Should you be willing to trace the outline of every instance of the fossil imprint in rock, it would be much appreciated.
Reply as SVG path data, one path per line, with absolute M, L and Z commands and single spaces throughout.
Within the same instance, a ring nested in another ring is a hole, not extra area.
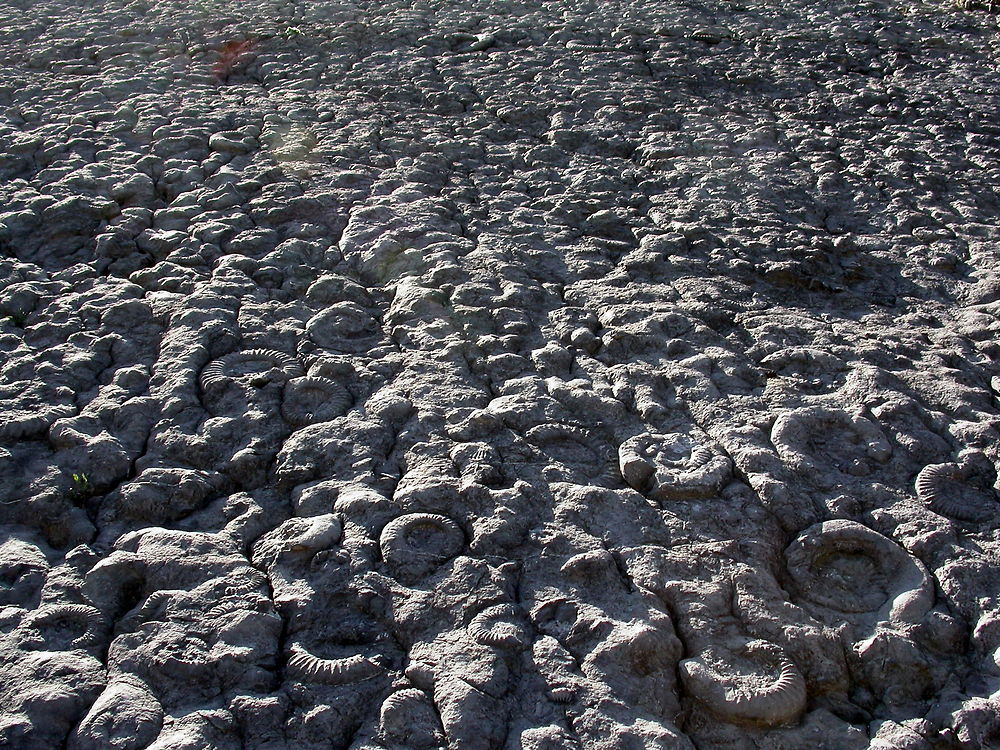
M 644 434 L 633 437 L 622 444 L 619 450 L 619 462 L 622 475 L 633 488 L 656 500 L 681 500 L 705 498 L 715 495 L 732 475 L 732 460 L 697 442 L 690 436 L 675 434 Z
M 72 750 L 96 750 L 113 747 L 117 750 L 138 750 L 146 747 L 155 739 L 161 728 L 163 720 L 163 711 L 159 701 L 146 685 L 131 676 L 118 676 L 104 690 L 71 737 L 68 746 Z
M 220 389 L 230 382 L 235 381 L 256 387 L 260 387 L 278 379 L 285 380 L 302 376 L 304 372 L 300 363 L 292 356 L 281 352 L 265 349 L 253 349 L 239 352 L 233 352 L 211 362 L 202 370 L 201 383 L 203 391 L 207 393 Z
M 312 317 L 306 324 L 306 332 L 310 340 L 319 347 L 342 353 L 358 353 L 366 351 L 373 347 L 382 333 L 377 321 L 361 306 L 352 302 L 340 302 L 330 306 Z
M 774 726 L 795 720 L 804 711 L 806 704 L 806 686 L 802 674 L 780 648 L 773 644 L 760 640 L 746 643 L 739 654 L 726 655 L 718 647 L 710 646 L 698 657 L 681 661 L 679 668 L 684 686 L 693 698 L 718 717 L 730 723 Z
M 986 456 L 977 451 L 966 453 L 956 462 L 927 465 L 918 473 L 915 483 L 915 489 L 919 499 L 944 516 L 962 521 L 977 523 L 1000 519 L 1000 505 L 993 485 L 996 475 L 994 467 Z
M 902 629 L 918 623 L 934 604 L 934 589 L 929 575 L 923 564 L 892 540 L 854 521 L 839 519 L 813 525 L 801 533 L 784 552 L 797 598 L 820 619 L 836 625 L 846 619 L 877 617 L 878 622 Z
M 415 583 L 432 572 L 440 565 L 459 553 L 465 543 L 465 535 L 459 526 L 452 520 L 440 515 L 428 513 L 412 513 L 397 518 L 386 525 L 380 536 L 380 546 L 383 559 L 400 581 L 406 583 Z
M 838 481 L 830 470 L 831 465 L 842 474 L 863 477 L 873 474 L 876 464 L 888 461 L 892 452 L 891 446 L 880 428 L 858 410 L 852 413 L 841 409 L 819 406 L 809 406 L 787 412 L 778 417 L 772 428 L 771 440 L 779 456 L 795 472 L 822 486 L 831 486 Z
M 344 414 L 351 405 L 351 397 L 346 388 L 333 379 L 320 376 L 304 376 L 291 379 L 285 384 L 281 409 L 281 414 L 288 423 L 295 427 L 301 427 L 318 422 L 330 421 Z
M 536 446 L 551 461 L 545 472 L 553 479 L 580 480 L 585 478 L 590 483 L 606 483 L 613 480 L 614 475 L 613 462 L 613 454 L 606 448 L 597 434 L 585 428 L 572 425 L 548 423 L 535 426 L 528 430 L 525 436 L 528 442 Z
M 419 750 L 427 750 L 440 746 L 444 740 L 444 734 L 437 711 L 430 697 L 423 691 L 412 687 L 398 690 L 388 695 L 381 705 L 379 723 L 379 736 L 386 743 Z
M 471 620 L 467 630 L 474 640 L 480 644 L 502 648 L 521 648 L 527 643 L 527 632 L 521 620 L 522 616 L 517 607 L 511 604 L 500 604 L 486 608 Z
M 287 667 L 290 676 L 300 681 L 331 685 L 341 685 L 369 679 L 378 675 L 385 671 L 379 659 L 360 655 L 336 659 L 324 659 L 314 655 L 298 645 L 292 645 Z
M 98 609 L 82 604 L 61 603 L 44 605 L 26 616 L 19 629 L 24 647 L 39 650 L 63 650 L 69 648 L 87 648 L 102 642 L 105 628 L 104 619 Z

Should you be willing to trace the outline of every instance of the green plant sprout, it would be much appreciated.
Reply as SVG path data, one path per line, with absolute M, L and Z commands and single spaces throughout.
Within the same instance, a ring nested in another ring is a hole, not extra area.
M 72 488 L 70 494 L 73 499 L 83 499 L 93 494 L 93 487 L 87 474 L 82 472 L 75 472 L 71 474 Z

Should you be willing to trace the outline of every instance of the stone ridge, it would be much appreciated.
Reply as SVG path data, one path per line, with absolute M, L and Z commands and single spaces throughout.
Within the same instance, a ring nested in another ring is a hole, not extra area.
M 999 23 L 991 2 L 555 0 L 441 2 L 166 0 L 11 0 L 0 7 L 0 747 L 18 750 L 973 750 L 1000 747 L 1000 403 L 1000 121 Z

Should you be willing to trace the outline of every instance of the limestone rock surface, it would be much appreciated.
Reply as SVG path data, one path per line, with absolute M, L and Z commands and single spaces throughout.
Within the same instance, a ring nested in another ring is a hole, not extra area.
M 0 747 L 19 750 L 977 750 L 1000 747 L 1000 80 L 997 9 L 992 2 L 937 0 L 414 0 L 7 0 L 0 4 Z

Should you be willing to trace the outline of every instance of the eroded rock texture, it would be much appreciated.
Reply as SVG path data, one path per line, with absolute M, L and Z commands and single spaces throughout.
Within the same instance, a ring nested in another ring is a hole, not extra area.
M 988 4 L 881 0 L 789 3 L 667 0 L 382 3 L 194 0 L 13 0 L 0 9 L 0 746 L 29 750 L 301 750 L 974 749 L 1000 746 L 1000 510 L 997 493 L 1000 300 L 997 21 Z

